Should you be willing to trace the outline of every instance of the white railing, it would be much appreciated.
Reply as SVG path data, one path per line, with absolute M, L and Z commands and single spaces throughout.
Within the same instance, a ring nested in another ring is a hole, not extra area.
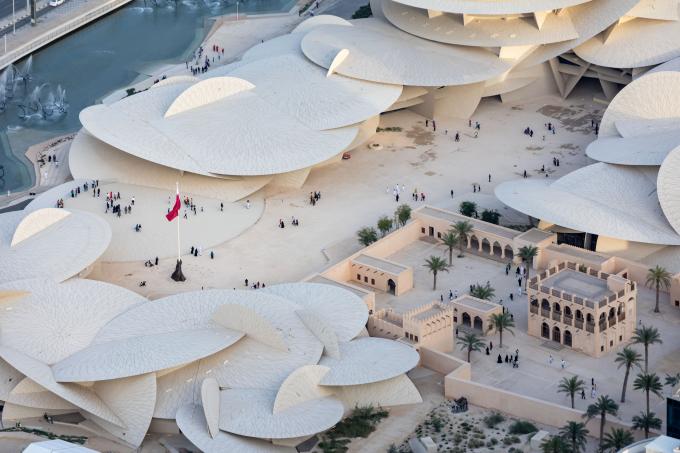
M 49 30 L 35 37 L 25 44 L 19 46 L 15 49 L 9 51 L 0 58 L 0 70 L 20 59 L 30 54 L 57 39 L 118 8 L 128 3 L 133 0 L 111 0 L 103 4 L 72 19 L 69 19 Z

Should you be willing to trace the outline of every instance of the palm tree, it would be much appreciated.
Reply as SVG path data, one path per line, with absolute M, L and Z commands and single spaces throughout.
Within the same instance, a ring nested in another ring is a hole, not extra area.
M 450 230 L 442 236 L 441 240 L 443 244 L 448 248 L 449 256 L 449 266 L 453 265 L 452 264 L 452 257 L 453 249 L 459 244 L 459 240 L 458 235 L 454 230 Z
M 491 287 L 488 281 L 484 286 L 477 284 L 473 285 L 470 294 L 474 297 L 485 300 L 491 300 L 495 295 L 495 288 Z
M 658 418 L 656 416 L 654 412 L 640 412 L 640 415 L 637 415 L 632 418 L 633 426 L 634 429 L 644 430 L 645 438 L 649 438 L 649 430 L 654 429 L 660 430 L 662 425 L 662 421 Z
M 575 395 L 580 392 L 585 390 L 585 382 L 577 376 L 573 376 L 569 378 L 563 377 L 558 386 L 558 393 L 564 393 L 570 396 L 572 410 L 575 406 Z
M 525 286 L 525 290 L 529 279 L 530 268 L 533 266 L 533 259 L 537 256 L 538 252 L 538 248 L 534 246 L 530 245 L 522 246 L 518 251 L 518 255 L 523 261 L 527 263 L 526 269 Z
M 633 386 L 635 390 L 639 390 L 645 392 L 646 396 L 646 411 L 648 415 L 650 412 L 650 392 L 662 398 L 662 393 L 663 386 L 658 376 L 654 373 L 649 374 L 643 373 L 638 375 L 634 381 Z
M 667 374 L 665 376 L 664 385 L 670 387 L 671 391 L 680 383 L 680 373 L 676 373 L 675 375 L 671 375 Z
M 429 272 L 433 274 L 433 290 L 436 290 L 437 276 L 438 272 L 442 271 L 449 272 L 449 270 L 445 260 L 439 257 L 435 256 L 430 256 L 430 258 L 426 260 L 426 264 L 423 265 L 428 268 Z
M 357 233 L 358 239 L 362 245 L 367 246 L 374 242 L 378 241 L 377 232 L 374 227 L 365 227 L 360 229 Z
M 562 438 L 558 436 L 551 436 L 550 438 L 543 440 L 540 446 L 542 453 L 568 453 L 568 446 Z
M 601 451 L 603 448 L 604 428 L 606 421 L 606 416 L 608 415 L 617 416 L 619 407 L 618 404 L 607 395 L 600 395 L 596 402 L 588 406 L 584 416 L 589 420 L 598 416 L 600 417 L 599 441 L 600 449 Z
M 457 339 L 457 344 L 459 344 L 462 350 L 467 350 L 467 361 L 470 362 L 471 352 L 476 351 L 480 351 L 486 347 L 486 343 L 482 340 L 474 333 L 467 333 L 461 338 Z
M 627 383 L 629 376 L 630 371 L 633 366 L 640 368 L 640 364 L 642 357 L 638 352 L 629 347 L 625 347 L 622 351 L 618 352 L 614 361 L 619 364 L 618 368 L 625 366 L 625 372 L 621 396 L 621 403 L 625 403 L 625 396 L 627 387 Z
M 381 233 L 382 237 L 384 237 L 393 227 L 393 219 L 390 218 L 386 216 L 381 216 L 377 222 L 377 226 Z
M 500 347 L 503 348 L 503 330 L 507 331 L 514 336 L 514 332 L 512 330 L 515 326 L 514 321 L 511 317 L 509 313 L 504 312 L 500 314 L 492 314 L 489 319 L 491 324 L 492 329 L 493 329 L 499 333 L 500 341 Z
M 610 433 L 607 433 L 604 437 L 604 439 L 600 446 L 600 451 L 612 452 L 616 452 L 621 449 L 629 445 L 634 442 L 634 438 L 632 434 L 628 431 L 624 429 L 616 428 L 612 428 Z
M 659 314 L 659 294 L 661 289 L 668 289 L 671 284 L 671 274 L 664 268 L 657 265 L 654 268 L 650 268 L 648 271 L 647 277 L 645 285 L 650 288 L 654 288 L 656 292 L 656 296 L 654 312 Z
M 645 374 L 648 370 L 648 350 L 649 346 L 656 343 L 661 344 L 663 343 L 659 331 L 655 327 L 642 325 L 641 327 L 635 329 L 633 337 L 631 339 L 633 344 L 640 344 L 644 345 L 645 357 Z
M 566 425 L 562 427 L 559 433 L 564 440 L 570 444 L 571 448 L 571 453 L 579 453 L 586 449 L 587 441 L 587 435 L 589 434 L 589 430 L 585 428 L 585 423 L 570 421 Z
M 460 221 L 455 223 L 452 227 L 453 231 L 455 231 L 458 236 L 459 244 L 459 258 L 464 256 L 463 253 L 464 244 L 467 245 L 468 235 L 472 232 L 473 228 L 472 224 L 468 221 Z

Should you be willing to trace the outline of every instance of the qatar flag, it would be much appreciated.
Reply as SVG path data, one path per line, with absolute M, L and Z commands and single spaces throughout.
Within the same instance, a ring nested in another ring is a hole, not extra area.
M 179 191 L 177 190 L 175 202 L 173 207 L 166 215 L 166 220 L 171 221 L 178 217 L 181 206 Z

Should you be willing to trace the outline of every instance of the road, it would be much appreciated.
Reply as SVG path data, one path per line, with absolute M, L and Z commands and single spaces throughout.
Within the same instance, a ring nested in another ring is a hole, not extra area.
M 13 31 L 12 22 L 13 4 L 13 0 L 0 0 L 0 36 Z M 16 23 L 16 28 L 28 24 L 30 21 L 30 17 L 28 17 L 29 6 L 26 0 L 14 0 L 14 11 L 17 22 Z M 46 6 L 49 0 L 37 0 L 38 18 L 48 12 L 50 8 Z M 59 7 L 62 8 L 66 7 L 67 3 L 65 3 Z

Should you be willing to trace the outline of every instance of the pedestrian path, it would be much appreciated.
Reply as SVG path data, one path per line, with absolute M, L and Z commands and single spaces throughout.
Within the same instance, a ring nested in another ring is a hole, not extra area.
M 17 28 L 15 33 L 7 34 L 0 46 L 2 53 L 0 57 L 0 70 L 43 47 L 51 42 L 104 15 L 126 4 L 132 0 L 71 0 L 58 7 L 53 8 L 40 16 L 36 25 L 25 24 Z

